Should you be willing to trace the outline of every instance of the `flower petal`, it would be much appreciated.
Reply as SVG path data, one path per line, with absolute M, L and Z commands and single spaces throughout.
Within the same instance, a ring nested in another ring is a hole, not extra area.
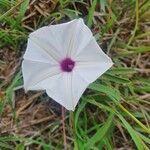
M 55 36 L 59 36 L 57 35 L 53 35 L 50 27 L 46 26 L 44 27 L 43 27 L 39 29 L 34 32 L 31 33 L 29 37 L 30 39 L 31 40 L 44 50 L 45 52 L 55 60 L 58 61 L 60 61 L 62 56 L 61 53 L 62 53 L 62 49 L 58 47 L 61 45 L 57 44 L 57 43 L 54 39 Z
M 61 72 L 60 67 L 56 65 L 52 65 L 47 63 L 34 62 L 34 61 L 27 60 L 23 60 L 22 66 L 22 70 L 24 79 L 24 87 L 26 91 L 31 90 L 45 90 L 47 88 L 51 88 L 52 85 L 53 87 L 53 82 L 55 82 L 55 78 L 57 78 L 56 74 L 57 75 L 59 75 Z
M 51 30 L 52 35 L 54 35 L 53 38 L 53 39 L 58 42 L 57 43 L 58 46 L 61 45 L 60 49 L 61 49 L 64 55 L 62 56 L 65 57 L 70 57 L 73 49 L 76 49 L 76 46 L 79 44 L 74 41 L 79 37 L 76 37 L 79 35 L 78 30 L 80 30 L 81 27 L 82 29 L 81 22 L 83 22 L 82 19 L 75 19 L 71 21 L 70 22 L 56 25 L 50 25 L 49 27 Z M 77 34 L 78 32 L 78 35 Z
M 70 110 L 74 110 L 75 106 L 74 104 L 74 100 L 72 96 L 72 77 L 70 73 L 62 73 L 60 78 L 56 81 L 55 82 L 54 86 L 49 89 L 46 89 L 46 92 L 48 95 L 49 96 L 57 102 L 63 106 L 67 109 Z
M 85 46 L 88 41 L 89 41 L 92 36 L 92 34 L 88 27 L 84 24 L 83 19 L 76 19 L 71 22 L 70 23 L 66 29 L 66 33 L 68 33 L 68 34 L 64 39 L 65 46 L 64 49 L 67 50 L 67 55 L 68 57 L 72 57 L 73 58 L 75 53 L 78 51 L 76 50 Z
M 76 106 L 80 98 L 88 86 L 89 84 L 85 79 L 83 76 L 81 76 L 79 72 L 77 72 L 79 71 L 75 69 L 72 76 L 72 83 L 73 89 L 72 90 L 74 101 L 75 106 Z
M 30 34 L 29 38 L 38 44 L 58 61 L 60 61 L 61 58 L 67 57 L 67 52 L 68 54 L 70 49 L 71 50 L 71 42 L 73 42 L 72 39 L 74 36 L 73 37 L 74 30 L 79 19 L 75 19 L 67 23 L 62 23 L 62 24 L 46 26 L 41 28 Z
M 82 49 L 80 51 L 75 57 L 76 61 L 83 62 L 96 62 L 103 63 L 101 62 L 106 63 L 112 63 L 112 61 L 102 50 L 97 43 L 94 37 L 93 37 L 86 46 Z
M 33 32 L 29 35 L 28 45 L 27 50 L 25 54 L 24 58 L 30 58 L 32 60 L 40 58 L 40 54 L 38 58 L 34 57 L 34 56 L 38 55 L 39 51 L 49 55 L 52 59 L 56 61 L 60 61 L 62 59 L 60 58 L 70 57 L 74 57 L 74 53 L 75 54 L 79 51 L 85 47 L 92 37 L 92 33 L 88 27 L 84 24 L 83 19 L 75 19 L 71 21 L 70 22 L 56 25 L 52 25 L 43 27 Z
M 94 38 L 94 36 L 90 41 L 76 56 L 75 60 L 77 61 L 76 65 L 76 69 L 79 71 L 81 76 L 83 77 L 90 83 L 94 81 L 106 71 L 110 68 L 113 64 L 112 60 L 104 53 L 96 42 Z
M 27 47 L 26 51 L 23 57 L 24 59 L 31 60 L 39 62 L 50 63 L 56 64 L 56 60 L 54 58 L 47 54 L 47 52 L 40 46 L 32 40 L 29 38 L 28 40 Z
M 75 19 L 71 21 L 70 22 L 56 25 L 52 25 L 48 27 L 51 29 L 51 34 L 53 34 L 53 40 L 57 41 L 58 45 L 57 43 L 58 46 L 61 45 L 60 49 L 64 49 L 61 51 L 63 51 L 64 57 L 73 57 L 74 55 L 77 51 L 77 49 L 81 49 L 85 46 L 91 38 L 92 37 L 92 33 L 88 27 L 84 24 L 83 19 Z
M 66 109 L 74 111 L 75 108 L 81 96 L 87 87 L 88 85 L 88 83 L 75 71 L 71 73 L 63 73 L 63 74 L 55 83 L 54 87 L 51 88 L 46 90 L 47 94 L 57 102 L 66 108 Z M 80 87 L 79 85 L 80 82 Z
M 88 83 L 92 83 L 93 82 L 105 72 L 114 64 L 112 63 L 106 63 L 100 62 L 102 63 L 89 63 L 85 64 L 81 63 L 83 64 L 78 64 L 76 68 L 76 69 L 82 78 L 84 78 Z
M 49 28 L 51 29 L 51 33 L 54 35 L 55 41 L 57 41 L 58 44 L 56 45 L 61 45 L 60 50 L 61 48 L 62 54 L 62 55 L 65 59 L 65 57 L 69 57 L 69 54 L 73 45 L 72 46 L 73 42 L 73 37 L 74 39 L 73 35 L 77 21 L 79 20 L 77 19 L 75 19 L 69 22 L 56 25 L 50 25 Z

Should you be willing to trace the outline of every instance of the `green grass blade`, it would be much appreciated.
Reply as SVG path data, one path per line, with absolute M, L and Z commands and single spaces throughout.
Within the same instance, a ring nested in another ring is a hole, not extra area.
M 24 144 L 20 144 L 16 146 L 15 150 L 25 150 L 25 148 Z
M 6 143 L 0 142 L 0 150 L 2 147 L 2 150 L 4 149 L 9 150 L 13 150 L 15 149 L 11 146 L 7 144 L 9 143 Z
M 75 113 L 75 121 L 74 122 L 75 126 L 75 130 L 76 134 L 80 140 L 83 140 L 81 136 L 78 131 L 78 122 L 79 116 L 86 104 L 85 100 L 84 99 L 83 97 L 82 100 L 82 101 L 79 107 Z
M 106 0 L 99 0 L 100 5 L 102 10 L 105 12 L 105 9 L 108 5 L 108 1 Z
M 150 129 L 148 128 L 136 118 L 125 108 L 119 103 L 118 102 L 116 103 L 117 105 L 118 106 L 132 118 L 141 128 L 143 128 L 146 133 L 150 134 Z
M 17 2 L 19 3 L 17 4 L 6 12 L 2 15 L 0 17 L 0 22 L 2 20 L 7 16 L 13 13 L 15 11 L 13 10 L 17 10 L 15 9 L 21 5 L 23 1 L 19 1 L 21 2 Z
M 137 73 L 136 72 L 134 68 L 115 68 L 113 69 L 112 69 L 108 71 L 107 72 L 113 75 L 124 75 Z
M 87 19 L 87 24 L 90 28 L 92 25 L 92 20 L 94 15 L 95 7 L 96 9 L 97 0 L 93 0 L 92 5 L 91 3 L 91 8 L 89 9 L 88 20 Z
M 104 93 L 113 100 L 116 101 L 120 101 L 122 99 L 120 94 L 119 91 L 116 90 L 111 88 L 112 87 L 109 87 L 105 85 L 94 83 L 92 83 L 88 88 L 96 91 Z
M 105 81 L 110 81 L 121 84 L 125 84 L 130 83 L 130 80 L 126 78 L 120 78 L 122 77 L 112 75 L 107 73 L 108 74 L 103 75 L 103 79 L 107 80 Z
M 23 18 L 29 4 L 29 0 L 24 0 L 22 4 L 21 5 L 19 12 L 19 13 L 16 19 L 17 19 L 17 22 L 18 24 L 22 22 L 21 21 Z
M 124 125 L 125 127 L 128 131 L 128 132 L 131 136 L 138 149 L 139 150 L 144 150 L 143 143 L 143 142 L 136 132 L 131 126 L 123 117 L 124 116 L 119 115 L 118 116 Z
M 110 115 L 107 120 L 102 127 L 98 129 L 98 130 L 94 135 L 93 137 L 92 137 L 88 140 L 86 146 L 85 144 L 85 149 L 87 149 L 87 150 L 91 148 L 95 143 L 102 140 L 107 134 L 109 130 L 109 129 L 111 126 L 113 122 L 114 114 L 113 113 L 111 114 Z

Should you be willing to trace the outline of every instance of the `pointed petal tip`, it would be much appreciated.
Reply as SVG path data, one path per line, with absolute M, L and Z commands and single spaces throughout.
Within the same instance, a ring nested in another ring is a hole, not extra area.
M 79 21 L 83 21 L 83 18 L 78 18 Z
M 25 83 L 23 84 L 23 88 L 26 94 L 28 91 L 32 90 L 32 88 L 30 89 L 30 87 L 26 83 L 25 81 L 23 81 Z M 24 80 L 24 79 L 23 79 Z
M 112 60 L 110 63 L 110 69 L 114 64 L 114 62 Z
M 25 95 L 28 91 L 29 91 L 24 85 L 23 89 L 24 88 Z
M 69 111 L 73 111 L 74 112 L 76 107 L 71 107 L 73 108 L 65 108 Z
M 74 113 L 76 106 L 75 107 L 71 107 L 63 106 L 64 107 L 69 111 L 73 111 Z
M 106 55 L 108 58 L 108 63 L 110 66 L 111 68 L 114 64 L 114 63 L 111 58 Z
M 80 23 L 84 23 L 84 20 L 82 18 L 79 18 L 75 19 L 69 22 L 75 21 L 73 22 Z
M 112 58 L 108 58 L 110 59 L 108 63 L 107 62 L 106 71 L 104 73 L 112 67 L 113 67 L 114 63 L 111 59 Z
M 67 103 L 62 103 L 60 99 L 56 99 L 52 97 L 54 96 L 50 95 L 49 90 L 50 89 L 46 89 L 46 94 L 52 99 L 56 102 L 63 106 L 66 110 L 71 111 L 75 111 L 75 110 L 77 103 L 74 107 L 73 105 L 71 106 L 72 105 L 67 105 Z
M 109 62 L 111 67 L 115 64 L 114 63 L 112 60 Z

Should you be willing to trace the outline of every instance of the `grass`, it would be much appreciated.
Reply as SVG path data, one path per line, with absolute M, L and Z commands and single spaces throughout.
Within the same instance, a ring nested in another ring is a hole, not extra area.
M 28 0 L 20 1 L 14 0 L 12 1 L 4 0 L 0 2 L 0 81 L 0 149 L 7 150 L 42 149 L 46 150 L 55 149 L 63 149 L 64 145 L 68 149 L 82 150 L 86 149 L 93 150 L 101 150 L 127 149 L 150 150 L 150 93 L 150 80 L 149 78 L 150 72 L 149 68 L 150 64 L 150 51 L 149 14 L 150 0 L 131 0 L 133 1 L 125 0 L 121 1 L 101 0 L 87 1 L 69 0 L 43 1 L 39 1 L 33 2 Z M 65 111 L 65 126 L 66 134 L 62 128 L 61 107 L 50 99 L 42 92 L 29 92 L 25 94 L 22 88 L 22 78 L 20 66 L 21 61 L 26 45 L 28 34 L 44 25 L 62 23 L 78 17 L 83 17 L 85 22 L 91 29 L 97 41 L 105 52 L 113 59 L 114 66 L 103 75 L 94 83 L 90 85 L 82 97 L 74 113 L 73 112 Z M 64 144 L 64 138 L 66 138 L 66 144 Z

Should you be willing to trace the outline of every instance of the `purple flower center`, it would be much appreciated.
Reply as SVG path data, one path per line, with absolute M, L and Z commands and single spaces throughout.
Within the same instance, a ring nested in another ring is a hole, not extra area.
M 66 58 L 64 59 L 60 62 L 61 70 L 65 72 L 71 72 L 73 69 L 75 65 L 75 62 L 70 58 Z

